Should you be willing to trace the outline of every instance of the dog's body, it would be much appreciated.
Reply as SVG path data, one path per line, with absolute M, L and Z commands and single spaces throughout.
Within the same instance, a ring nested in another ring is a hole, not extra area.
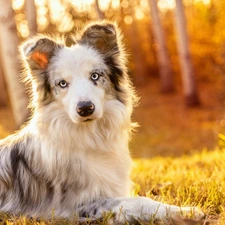
M 8 137 L 0 142 L 0 211 L 16 214 L 22 213 L 30 216 L 41 217 L 51 217 L 53 210 L 56 217 L 69 217 L 76 213 L 80 216 L 80 220 L 87 218 L 96 219 L 101 218 L 104 212 L 114 212 L 116 222 L 123 222 L 135 218 L 149 221 L 153 217 L 162 219 L 182 211 L 198 213 L 198 209 L 187 207 L 183 208 L 163 204 L 144 197 L 131 198 L 127 197 L 131 187 L 130 175 L 131 160 L 128 147 L 129 136 L 132 128 L 131 117 L 132 111 L 136 98 L 126 70 L 125 56 L 118 32 L 113 24 L 101 23 L 88 26 L 74 45 L 69 48 L 62 42 L 58 42 L 47 37 L 39 37 L 26 42 L 21 49 L 26 68 L 27 80 L 32 82 L 32 99 L 31 106 L 33 110 L 33 116 L 29 123 L 18 133 Z

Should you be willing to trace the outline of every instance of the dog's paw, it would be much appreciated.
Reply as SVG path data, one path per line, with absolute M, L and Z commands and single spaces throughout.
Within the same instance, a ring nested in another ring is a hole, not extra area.
M 115 213 L 116 217 L 116 221 L 120 223 L 124 223 L 126 221 L 130 222 L 139 221 L 148 221 L 146 222 L 159 221 L 157 220 L 164 221 L 165 225 L 166 224 L 172 219 L 177 217 L 188 218 L 202 219 L 205 215 L 199 208 L 195 207 L 180 207 L 161 203 L 148 198 L 142 197 L 137 197 L 139 198 L 134 198 L 126 199 L 122 200 L 114 209 L 113 212 Z
M 174 218 L 177 216 L 182 216 L 180 217 L 188 218 L 201 219 L 205 217 L 205 214 L 197 207 L 180 207 L 180 208 L 171 212 L 171 217 Z
M 165 204 L 161 204 L 158 211 L 156 212 L 154 216 L 155 220 L 163 221 L 165 225 L 166 224 L 171 224 L 171 221 L 173 221 L 178 218 L 187 219 L 192 218 L 190 219 L 195 219 L 199 221 L 201 221 L 205 216 L 205 214 L 197 207 L 180 207 L 172 205 Z

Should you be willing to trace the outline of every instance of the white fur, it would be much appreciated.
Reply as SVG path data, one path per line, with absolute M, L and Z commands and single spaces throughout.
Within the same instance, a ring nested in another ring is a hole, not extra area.
M 69 88 L 64 89 L 63 91 L 56 96 L 57 100 L 62 103 L 66 110 L 71 120 L 75 123 L 81 122 L 85 119 L 97 119 L 102 117 L 103 111 L 103 107 L 105 96 L 105 90 L 97 86 L 93 85 L 93 81 L 90 80 L 90 72 L 95 70 L 102 71 L 106 70 L 106 66 L 103 62 L 103 59 L 93 49 L 82 46 L 76 45 L 71 48 L 65 48 L 61 51 L 57 57 L 57 66 L 54 70 L 55 81 L 59 76 L 59 79 L 64 79 L 69 82 Z M 91 101 L 95 104 L 95 109 L 94 114 L 91 115 L 90 118 L 83 118 L 78 115 L 76 111 L 76 107 L 79 101 Z

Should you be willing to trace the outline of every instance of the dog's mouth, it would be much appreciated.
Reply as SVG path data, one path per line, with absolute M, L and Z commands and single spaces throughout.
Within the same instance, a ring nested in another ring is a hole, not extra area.
M 82 122 L 89 122 L 94 120 L 92 119 L 87 119 Z

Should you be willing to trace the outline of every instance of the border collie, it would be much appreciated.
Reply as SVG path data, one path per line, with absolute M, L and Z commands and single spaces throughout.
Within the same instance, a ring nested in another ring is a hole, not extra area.
M 87 25 L 71 46 L 67 47 L 64 40 L 59 40 L 46 36 L 37 36 L 25 42 L 20 49 L 25 69 L 25 81 L 30 88 L 32 116 L 29 122 L 18 132 L 0 141 L 0 211 L 16 215 L 21 214 L 33 217 L 50 218 L 53 212 L 56 217 L 68 218 L 75 214 L 79 215 L 79 221 L 84 221 L 88 219 L 95 220 L 102 218 L 105 213 L 111 212 L 113 223 L 123 223 L 138 220 L 149 221 L 153 219 L 161 219 L 165 221 L 169 218 L 182 213 L 187 214 L 191 213 L 198 218 L 204 214 L 196 207 L 181 207 L 160 203 L 144 197 L 129 197 L 131 186 L 130 174 L 131 160 L 128 147 L 128 143 L 133 124 L 131 120 L 132 111 L 137 99 L 136 95 L 127 72 L 125 51 L 121 39 L 120 31 L 114 23 L 104 22 L 106 21 Z

